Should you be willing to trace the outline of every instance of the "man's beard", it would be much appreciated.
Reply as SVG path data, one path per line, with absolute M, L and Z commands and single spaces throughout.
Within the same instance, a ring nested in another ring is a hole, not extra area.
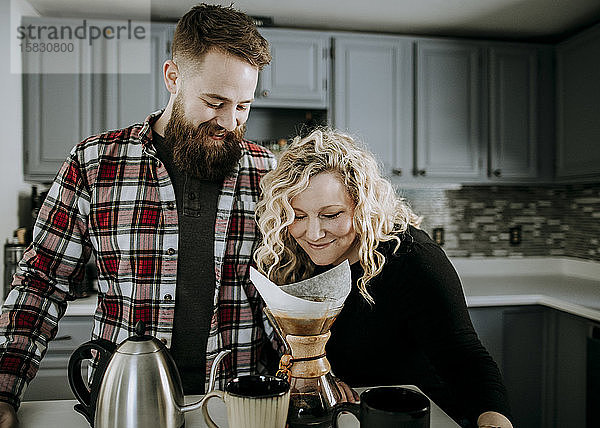
M 180 170 L 198 178 L 213 180 L 222 179 L 231 173 L 241 157 L 241 150 L 240 143 L 244 137 L 245 125 L 237 128 L 230 132 L 215 124 L 208 122 L 203 123 L 196 127 L 186 120 L 181 99 L 177 96 L 173 105 L 172 114 L 165 128 L 165 141 L 173 150 L 174 164 Z M 221 140 L 216 141 L 210 136 L 224 132 L 226 136 Z

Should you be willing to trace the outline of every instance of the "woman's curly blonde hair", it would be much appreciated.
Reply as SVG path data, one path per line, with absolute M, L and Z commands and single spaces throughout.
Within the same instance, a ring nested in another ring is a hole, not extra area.
M 281 157 L 276 168 L 264 176 L 260 183 L 262 196 L 256 207 L 257 221 L 263 240 L 253 255 L 259 270 L 277 284 L 282 285 L 308 278 L 314 273 L 315 265 L 304 251 L 289 234 L 287 228 L 294 222 L 294 211 L 290 203 L 292 199 L 307 188 L 312 177 L 323 172 L 335 172 L 345 186 L 355 205 L 353 223 L 359 245 L 359 260 L 365 274 L 357 282 L 360 293 L 369 303 L 374 302 L 367 290 L 368 282 L 381 272 L 386 259 L 377 249 L 380 242 L 396 240 L 396 250 L 401 243 L 398 234 L 405 231 L 409 224 L 418 226 L 420 220 L 402 199 L 397 197 L 390 183 L 381 176 L 378 165 L 372 154 L 358 145 L 350 135 L 328 128 L 318 128 L 304 138 L 296 137 Z

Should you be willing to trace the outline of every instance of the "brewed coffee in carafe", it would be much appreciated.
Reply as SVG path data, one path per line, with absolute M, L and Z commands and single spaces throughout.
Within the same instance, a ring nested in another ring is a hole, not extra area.
M 288 379 L 291 388 L 290 405 L 288 413 L 288 421 L 290 428 L 301 427 L 329 427 L 331 423 L 331 417 L 333 406 L 342 400 L 342 396 L 334 379 L 330 372 L 330 365 L 326 358 L 325 349 L 326 344 L 331 334 L 329 329 L 342 308 L 332 308 L 324 317 L 316 319 L 309 319 L 301 317 L 293 313 L 283 313 L 279 311 L 272 311 L 264 308 L 272 324 L 274 324 L 279 334 L 286 344 L 287 353 L 282 356 L 280 363 L 280 368 L 277 374 Z
M 320 428 L 331 427 L 332 408 L 342 400 L 343 396 L 330 372 L 331 368 L 326 356 L 325 347 L 331 334 L 330 329 L 341 309 L 351 287 L 349 263 L 345 262 L 340 265 L 318 276 L 293 284 L 278 287 L 256 271 L 251 271 L 251 278 L 267 305 L 264 312 L 286 346 L 286 352 L 281 358 L 278 375 L 287 378 L 290 383 L 290 403 L 287 422 L 290 428 Z

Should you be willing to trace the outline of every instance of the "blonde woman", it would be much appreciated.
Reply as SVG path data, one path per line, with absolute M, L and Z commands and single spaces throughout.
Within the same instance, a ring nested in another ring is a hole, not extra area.
M 403 200 L 397 197 L 390 183 L 381 176 L 375 159 L 349 136 L 338 131 L 322 128 L 302 139 L 297 137 L 282 156 L 276 169 L 264 176 L 261 182 L 262 198 L 257 207 L 257 220 L 264 239 L 254 255 L 259 270 L 279 285 L 302 280 L 348 259 L 351 265 L 353 288 L 333 328 L 327 348 L 327 355 L 336 376 L 352 387 L 389 384 L 416 384 L 463 426 L 488 426 L 511 427 L 506 391 L 496 364 L 481 344 L 471 324 L 459 278 L 442 249 L 418 228 L 419 220 Z

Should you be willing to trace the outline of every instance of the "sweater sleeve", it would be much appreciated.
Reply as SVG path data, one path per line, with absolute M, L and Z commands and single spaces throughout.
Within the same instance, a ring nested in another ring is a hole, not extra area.
M 461 283 L 457 273 L 441 248 L 432 242 L 419 242 L 414 244 L 413 249 L 407 256 L 405 261 L 409 276 L 414 281 L 411 299 L 415 299 L 413 305 L 408 305 L 410 313 L 406 315 L 411 321 L 416 340 L 421 346 L 437 373 L 455 397 L 455 403 L 474 425 L 478 415 L 486 411 L 496 411 L 510 418 L 510 412 L 506 390 L 496 363 L 481 343 L 474 329 L 469 316 Z

